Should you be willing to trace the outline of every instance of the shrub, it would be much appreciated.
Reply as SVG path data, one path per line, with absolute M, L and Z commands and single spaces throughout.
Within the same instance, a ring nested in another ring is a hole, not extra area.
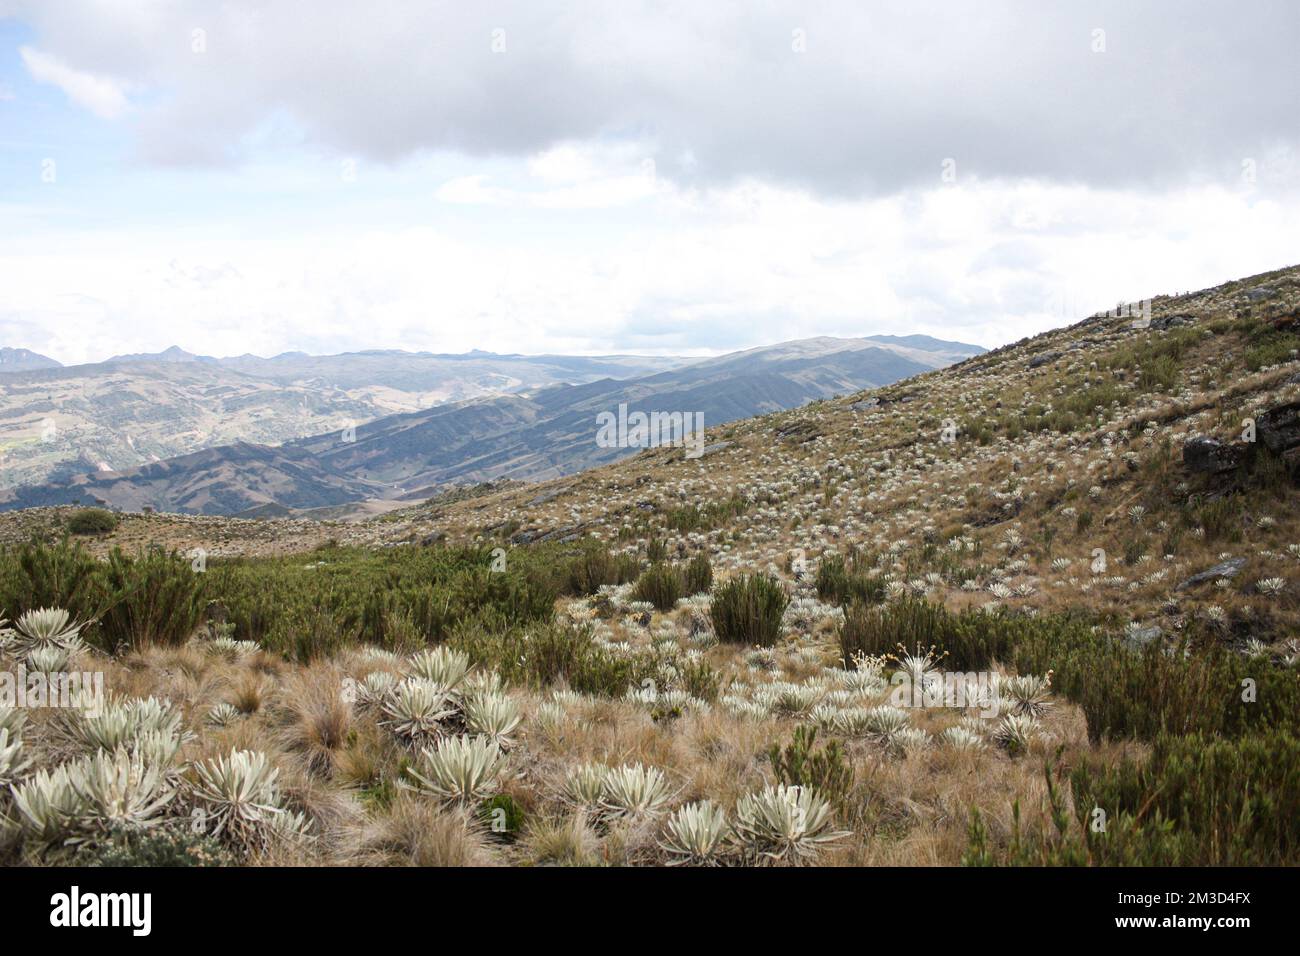
M 783 785 L 813 788 L 837 805 L 843 801 L 852 786 L 854 778 L 853 768 L 846 761 L 840 744 L 833 740 L 820 749 L 815 745 L 817 728 L 800 726 L 795 730 L 792 741 L 783 749 L 775 742 L 769 747 L 768 755 L 777 781 Z
M 1011 645 L 1011 627 L 1005 618 L 980 612 L 968 612 L 955 616 L 940 605 L 913 599 L 904 600 L 873 608 L 854 603 L 847 609 L 838 634 L 842 659 L 850 662 L 857 656 L 878 657 L 895 653 L 900 645 L 908 650 L 933 647 L 939 655 L 947 653 L 946 663 L 961 670 L 985 668 L 995 660 L 1003 660 Z
M 525 812 L 518 802 L 508 794 L 499 794 L 480 803 L 477 813 L 478 818 L 492 835 L 505 842 L 513 842 L 522 831 L 525 823 Z
M 578 596 L 594 595 L 601 586 L 622 584 L 636 577 L 639 570 L 639 561 L 632 555 L 612 555 L 604 545 L 593 542 L 584 545 L 576 556 L 570 559 L 567 565 L 564 586 L 567 593 Z
M 89 535 L 113 532 L 118 524 L 118 517 L 109 511 L 101 508 L 84 508 L 73 513 L 67 523 L 67 528 L 70 533 L 78 535 Z
M 98 642 L 104 650 L 114 653 L 123 648 L 137 649 L 152 644 L 178 646 L 190 638 L 197 627 L 205 606 L 205 576 L 193 571 L 189 562 L 175 555 L 153 549 L 133 559 L 115 548 L 103 572 L 111 603 L 101 620 Z
M 221 844 L 208 837 L 191 832 L 189 824 L 161 826 L 151 830 L 121 829 L 113 831 L 105 840 L 82 849 L 74 861 L 76 865 L 99 867 L 202 867 L 234 865 L 235 859 Z
M 868 575 L 861 566 L 857 554 L 853 552 L 848 559 L 838 554 L 828 554 L 823 556 L 819 563 L 815 580 L 818 595 L 821 600 L 841 605 L 847 605 L 856 602 L 868 604 L 878 604 L 885 599 L 885 585 L 879 578 Z
M 498 671 L 505 682 L 540 687 L 563 681 L 576 691 L 607 696 L 622 695 L 631 686 L 640 686 L 645 679 L 656 677 L 659 663 L 649 651 L 621 653 L 598 644 L 590 627 L 553 623 L 528 627 L 522 625 L 492 629 L 471 625 L 462 626 L 450 639 L 449 644 L 466 652 L 473 663 Z
M 710 611 L 715 633 L 720 641 L 768 646 L 774 645 L 780 637 L 782 620 L 789 599 L 778 581 L 769 575 L 761 574 L 743 575 L 727 582 L 714 592 Z
M 684 592 L 689 595 L 708 593 L 713 584 L 713 571 L 711 561 L 705 553 L 699 553 L 688 562 L 683 573 Z
M 107 601 L 102 578 L 102 565 L 78 543 L 65 540 L 49 545 L 34 541 L 12 551 L 5 551 L 0 557 L 0 607 L 16 615 L 20 609 L 63 608 L 77 621 L 91 621 L 101 613 Z
M 664 563 L 655 563 L 648 568 L 637 581 L 634 592 L 635 600 L 651 602 L 660 611 L 672 610 L 682 593 L 682 577 L 676 569 Z
M 1044 766 L 1053 827 L 1021 832 L 1018 806 L 1014 807 L 1015 828 L 1006 847 L 994 847 L 978 813 L 972 816 L 966 862 L 976 864 L 1046 865 L 1243 866 L 1294 865 L 1300 861 L 1300 740 L 1287 732 L 1270 732 L 1229 741 L 1201 735 L 1160 735 L 1146 760 L 1127 759 L 1113 767 L 1084 762 L 1070 776 L 1075 816 L 1071 820 L 1052 765 Z M 1104 819 L 1105 827 L 1093 827 L 1094 819 Z

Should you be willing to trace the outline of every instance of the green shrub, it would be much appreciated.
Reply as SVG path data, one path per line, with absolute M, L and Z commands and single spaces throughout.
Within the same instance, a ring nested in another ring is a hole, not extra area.
M 595 594 L 601 586 L 622 584 L 634 579 L 639 571 L 639 561 L 632 555 L 612 555 L 604 545 L 593 542 L 584 545 L 576 556 L 568 561 L 564 588 L 569 595 L 584 596 Z
M 1005 660 L 1012 646 L 1013 626 L 1005 617 L 974 611 L 954 615 L 940 605 L 909 598 L 877 607 L 854 604 L 847 609 L 839 631 L 839 640 L 842 659 L 849 662 L 859 654 L 876 657 L 896 653 L 900 645 L 908 651 L 933 647 L 940 656 L 946 653 L 945 666 L 962 670 L 988 668 L 995 660 Z
M 47 607 L 62 608 L 69 611 L 75 621 L 86 621 L 97 617 L 108 604 L 102 577 L 102 565 L 78 543 L 64 539 L 57 543 L 49 545 L 34 541 L 18 548 L 0 553 L 0 608 L 10 617 L 16 617 L 23 611 Z
M 1013 809 L 1014 828 L 1006 847 L 995 847 L 977 812 L 972 816 L 966 860 L 967 864 L 1146 866 L 1293 866 L 1300 862 L 1300 741 L 1290 733 L 1276 731 L 1228 740 L 1200 735 L 1159 735 L 1147 759 L 1126 759 L 1112 768 L 1086 761 L 1069 776 L 1075 813 L 1071 820 L 1052 765 L 1045 766 L 1052 826 L 1022 831 L 1018 804 Z
M 1092 807 L 1101 807 L 1110 819 L 1123 813 L 1145 828 L 1168 829 L 1176 855 L 1175 866 L 1294 865 L 1300 861 L 1300 740 L 1286 732 L 1247 735 L 1231 741 L 1200 735 L 1162 735 L 1155 740 L 1149 759 L 1138 761 L 1127 759 L 1114 769 L 1083 764 L 1072 775 L 1076 808 L 1084 824 Z M 1111 862 L 1105 834 L 1094 834 L 1085 826 L 1094 860 L 1104 864 Z
M 853 784 L 854 774 L 852 767 L 846 760 L 840 742 L 832 741 L 820 748 L 815 745 L 817 730 L 813 727 L 800 726 L 794 732 L 792 741 L 783 749 L 775 742 L 769 747 L 768 756 L 778 783 L 812 788 L 836 804 L 842 804 Z
M 480 803 L 476 814 L 482 824 L 491 835 L 504 842 L 514 842 L 523 828 L 525 821 L 524 810 L 514 798 L 507 794 L 499 794 Z
M 633 594 L 636 600 L 649 602 L 662 611 L 671 610 L 681 595 L 683 586 L 682 577 L 676 568 L 664 563 L 655 563 L 648 568 L 637 581 Z
M 699 553 L 688 562 L 683 573 L 684 592 L 688 595 L 708 593 L 712 586 L 713 580 L 713 571 L 711 561 L 705 553 Z
M 717 701 L 722 676 L 703 658 L 696 660 L 685 660 L 678 667 L 678 672 L 684 691 L 695 697 L 710 702 Z
M 325 549 L 303 556 L 210 560 L 207 575 L 210 598 L 220 602 L 241 638 L 258 641 L 268 648 L 299 656 L 325 646 L 364 642 L 397 649 L 443 640 L 462 623 L 473 621 L 494 629 L 510 622 L 544 622 L 550 620 L 564 571 L 555 549 L 514 548 L 503 572 L 494 572 L 489 548 L 405 547 L 379 552 L 356 548 Z
M 723 642 L 771 646 L 780 639 L 782 619 L 789 600 L 779 581 L 769 575 L 760 573 L 733 578 L 714 591 L 711 607 L 711 617 L 716 636 Z
M 68 520 L 67 528 L 70 533 L 80 535 L 89 535 L 113 532 L 118 524 L 118 517 L 106 509 L 98 508 L 83 508 L 73 513 Z
M 658 675 L 658 662 L 649 650 L 623 654 L 597 644 L 591 628 L 552 622 L 531 627 L 515 625 L 493 630 L 469 622 L 460 626 L 447 642 L 452 646 L 465 651 L 476 665 L 497 670 L 506 682 L 542 687 L 562 682 L 577 692 L 609 696 L 621 695 Z
M 1091 739 L 1134 737 L 1150 741 L 1163 732 L 1219 734 L 1229 738 L 1273 728 L 1300 731 L 1300 684 L 1286 668 L 1249 661 L 1216 645 L 1169 647 L 1155 640 L 1136 652 L 1114 636 L 1092 629 L 1085 620 L 1067 616 L 1031 618 L 972 610 L 954 614 L 935 604 L 907 599 L 876 608 L 850 606 L 840 630 L 840 649 L 845 662 L 860 653 L 875 656 L 893 653 L 900 644 L 907 649 L 934 647 L 944 657 L 944 668 L 962 671 L 987 668 L 996 661 L 1013 666 L 1019 673 L 1053 674 L 1053 691 L 1081 706 Z
M 110 605 L 101 618 L 101 626 L 95 637 L 101 649 L 113 654 L 124 648 L 135 650 L 153 644 L 177 646 L 189 639 L 197 627 L 205 607 L 205 576 L 193 570 L 190 562 L 179 556 L 152 549 L 134 558 L 115 548 L 103 570 L 105 584 L 110 596 Z
M 219 842 L 208 836 L 194 833 L 187 824 L 173 824 L 147 830 L 131 829 L 115 830 L 103 841 L 81 848 L 74 860 L 76 865 L 98 867 L 205 867 L 234 865 L 235 859 Z
M 855 551 L 847 560 L 842 554 L 825 554 L 819 562 L 815 580 L 819 599 L 840 605 L 847 605 L 854 602 L 873 604 L 881 603 L 885 597 L 885 585 L 879 578 L 868 575 Z

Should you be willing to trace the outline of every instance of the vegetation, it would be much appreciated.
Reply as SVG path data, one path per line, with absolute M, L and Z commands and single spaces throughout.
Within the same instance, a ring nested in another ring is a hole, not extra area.
M 68 520 L 67 525 L 69 533 L 77 535 L 89 535 L 109 533 L 115 530 L 118 524 L 118 519 L 113 513 L 105 509 L 97 508 L 84 508 L 73 513 Z
M 780 638 L 782 617 L 788 604 L 788 598 L 780 583 L 768 574 L 740 575 L 715 590 L 711 607 L 711 617 L 714 630 L 719 640 L 726 642 L 771 646 Z

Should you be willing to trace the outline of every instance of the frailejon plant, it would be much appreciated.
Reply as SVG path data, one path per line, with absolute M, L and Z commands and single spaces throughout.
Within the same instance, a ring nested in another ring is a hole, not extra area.
M 120 747 L 131 747 L 142 738 L 150 735 L 181 740 L 183 715 L 168 701 L 150 697 L 141 699 L 131 698 L 116 698 L 105 701 L 97 714 L 70 713 L 61 720 L 61 728 L 66 736 L 86 749 L 113 751 Z
M 666 819 L 659 844 L 668 856 L 668 865 L 717 866 L 726 849 L 731 830 L 725 812 L 707 800 L 682 805 Z
M 73 785 L 70 775 L 70 765 L 64 763 L 53 770 L 40 769 L 13 787 L 11 792 L 16 813 L 15 828 L 22 839 L 44 847 L 58 847 L 73 837 L 84 808 L 83 799 Z
M 0 788 L 7 788 L 19 779 L 31 762 L 23 756 L 23 743 L 20 737 L 11 738 L 8 728 L 0 727 Z
M 438 681 L 416 677 L 401 681 L 383 705 L 384 720 L 379 722 L 409 746 L 441 736 L 445 731 L 444 722 L 455 716 L 457 710 L 446 685 Z
M 468 674 L 471 663 L 468 654 L 445 646 L 439 646 L 414 654 L 408 662 L 408 672 L 414 676 L 440 685 L 450 692 L 455 689 Z
M 74 651 L 82 645 L 79 637 L 83 625 L 73 622 L 68 611 L 60 608 L 42 608 L 23 613 L 16 622 L 15 627 L 17 651 L 29 655 L 35 651 L 51 648 Z
M 282 803 L 277 784 L 279 772 L 262 752 L 233 750 L 229 755 L 198 763 L 193 766 L 194 781 L 190 794 L 197 810 L 193 818 L 203 831 L 244 852 L 253 853 L 264 851 L 278 841 L 304 836 L 309 828 L 302 814 L 291 813 Z
M 476 804 L 496 793 L 498 780 L 506 765 L 506 757 L 497 743 L 484 737 L 457 736 L 442 739 L 432 748 L 423 749 L 418 767 L 406 771 L 416 790 L 430 794 L 443 801 L 463 805 Z
M 470 734 L 483 736 L 503 747 L 508 746 L 508 737 L 522 721 L 518 706 L 514 700 L 504 694 L 494 693 L 471 694 L 466 700 L 464 709 L 465 727 Z
M 597 810 L 605 792 L 605 783 L 610 769 L 602 764 L 586 763 L 570 769 L 562 786 L 562 797 L 569 805 L 588 811 Z
M 773 862 L 799 865 L 814 861 L 825 846 L 841 839 L 848 834 L 833 829 L 833 816 L 830 803 L 810 788 L 780 784 L 741 798 L 737 805 L 733 827 L 734 840 L 748 862 Z
M 638 763 L 609 769 L 604 776 L 604 787 L 600 802 L 601 809 L 607 817 L 642 819 L 662 813 L 671 797 L 668 781 L 661 770 L 655 767 L 646 767 Z
M 158 823 L 164 810 L 176 795 L 176 791 L 167 777 L 162 765 L 150 762 L 140 753 L 129 753 L 124 747 L 112 752 L 99 751 L 74 763 L 69 769 L 69 780 L 80 801 L 80 824 L 93 834 L 106 834 L 117 829 L 134 829 L 150 827 Z

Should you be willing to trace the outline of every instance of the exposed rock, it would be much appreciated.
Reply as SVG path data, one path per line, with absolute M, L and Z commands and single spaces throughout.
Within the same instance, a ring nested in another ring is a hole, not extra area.
M 1247 562 L 1246 558 L 1231 558 L 1206 570 L 1193 575 L 1177 585 L 1176 590 L 1183 590 L 1206 582 L 1223 578 L 1232 578 L 1244 568 Z
M 1034 369 L 1050 363 L 1059 358 L 1063 353 L 1056 351 L 1035 355 L 1028 363 L 1028 368 Z
M 1265 300 L 1271 298 L 1277 294 L 1274 288 L 1266 286 L 1260 286 L 1248 290 L 1245 295 L 1246 300 L 1253 303 Z
M 554 499 L 568 489 L 562 486 L 548 489 L 527 502 L 527 506 L 531 507 L 546 503 Z
M 1270 451 L 1280 455 L 1293 448 L 1300 447 L 1300 400 L 1269 409 L 1256 418 L 1257 437 Z
M 1158 625 L 1149 625 L 1151 626 L 1130 629 L 1125 632 L 1123 640 L 1126 645 L 1135 650 L 1140 650 L 1163 635 L 1163 629 Z
M 880 404 L 880 400 L 876 397 L 871 398 L 851 403 L 850 409 L 856 411 L 862 411 L 877 408 Z
M 1241 463 L 1243 456 L 1243 445 L 1229 445 L 1207 436 L 1200 436 L 1187 441 L 1183 448 L 1183 463 L 1192 472 L 1217 474 L 1233 470 Z
M 703 450 L 702 457 L 706 457 L 720 451 L 733 445 L 733 441 L 720 441 L 706 446 Z
M 1197 316 L 1189 313 L 1180 313 L 1151 319 L 1149 328 L 1160 330 L 1164 330 L 1170 328 L 1191 325 L 1197 321 Z

